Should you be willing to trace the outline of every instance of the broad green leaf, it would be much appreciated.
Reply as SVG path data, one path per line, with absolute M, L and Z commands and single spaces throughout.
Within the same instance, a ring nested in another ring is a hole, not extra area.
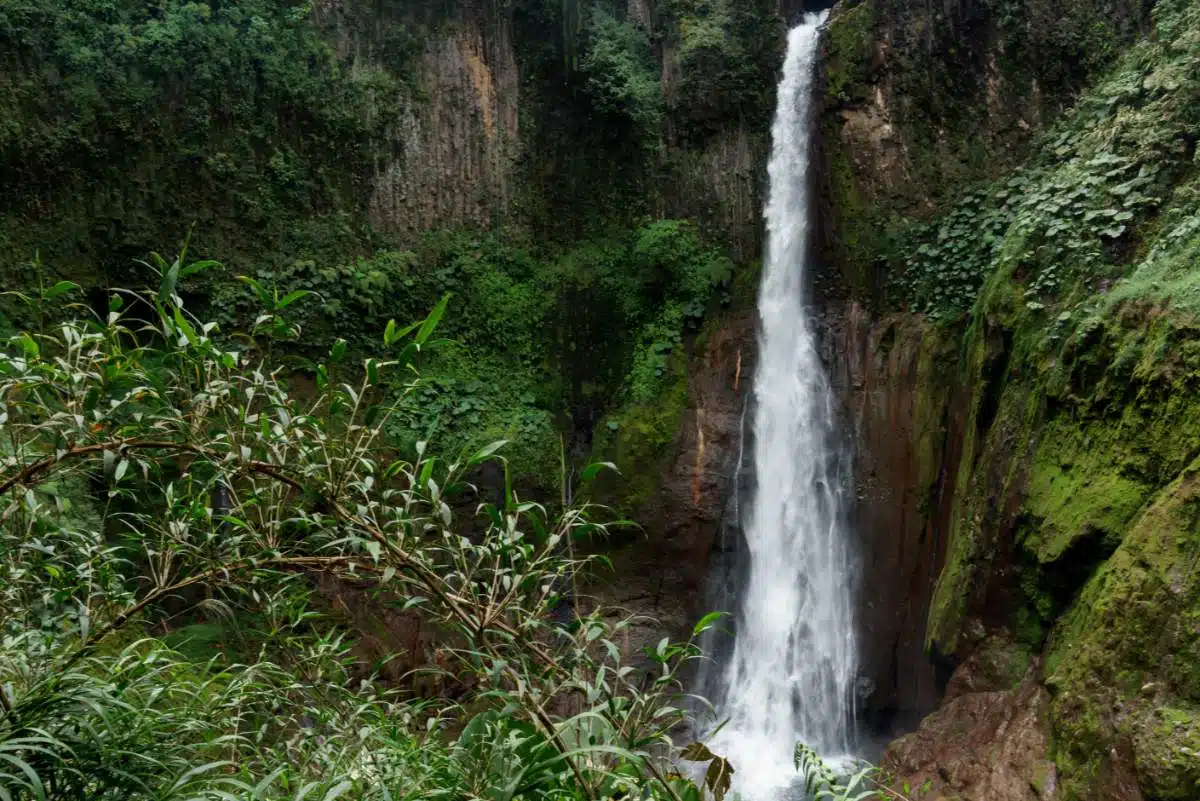
M 616 473 L 620 473 L 617 467 L 613 462 L 597 462 L 589 464 L 585 467 L 581 474 L 581 479 L 584 484 L 590 482 L 603 470 L 610 470 Z
M 310 290 L 297 290 L 287 294 L 275 304 L 275 309 L 281 309 L 286 307 L 298 300 L 315 293 Z
M 46 801 L 47 798 L 45 789 L 39 776 L 32 766 L 23 760 L 0 751 L 0 759 L 13 765 L 26 776 L 28 780 L 25 786 L 32 790 L 36 798 L 40 801 Z
M 394 319 L 389 321 L 388 329 L 385 333 L 385 346 L 389 346 L 409 335 L 415 329 L 423 324 L 423 320 L 410 324 L 402 329 L 397 330 Z
M 270 309 L 273 305 L 269 294 L 257 280 L 249 276 L 239 275 L 236 279 L 250 286 L 258 298 L 262 306 L 266 309 Z
M 183 333 L 188 343 L 194 347 L 198 344 L 198 338 L 192 325 L 185 318 L 180 308 L 175 307 L 173 314 L 174 321 L 178 327 Z
M 44 300 L 51 300 L 70 291 L 75 290 L 81 287 L 73 282 L 64 280 L 59 282 L 45 291 L 44 296 Z
M 725 612 L 715 611 L 703 616 L 695 625 L 693 631 L 693 635 L 697 636 L 712 627 L 716 621 L 725 616 Z
M 233 764 L 226 760 L 214 761 L 191 768 L 181 775 L 172 786 L 172 791 L 176 791 L 184 787 L 194 779 L 218 768 L 225 767 Z
M 414 341 L 419 345 L 424 344 L 429 337 L 433 333 L 445 312 L 452 294 L 447 292 L 427 317 L 422 323 Z
M 158 299 L 159 303 L 166 303 L 171 296 L 175 293 L 179 277 L 180 265 L 178 260 L 171 265 L 163 275 L 160 284 Z
M 478 464 L 488 459 L 502 448 L 508 444 L 508 440 L 499 440 L 489 444 L 475 453 L 469 460 L 469 464 Z
M 21 332 L 20 337 L 22 348 L 26 359 L 31 360 L 37 357 L 40 351 L 38 344 L 27 332 Z
M 213 260 L 204 260 L 191 263 L 181 268 L 180 277 L 187 277 L 198 273 L 213 267 L 220 266 L 220 262 Z

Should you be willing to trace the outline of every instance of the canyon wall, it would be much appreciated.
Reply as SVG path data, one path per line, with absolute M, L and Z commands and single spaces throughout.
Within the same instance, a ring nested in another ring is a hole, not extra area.
M 863 634 L 876 691 L 869 708 L 902 728 L 939 702 L 917 731 L 890 745 L 885 765 L 924 798 L 1007 799 L 1185 799 L 1200 794 L 1198 659 L 1200 524 L 1194 497 L 1200 440 L 1197 292 L 1196 142 L 1200 136 L 1200 13 L 1188 3 L 958 3 L 935 8 L 898 1 L 839 4 L 826 36 L 822 231 L 829 358 L 858 447 L 859 520 L 866 545 Z

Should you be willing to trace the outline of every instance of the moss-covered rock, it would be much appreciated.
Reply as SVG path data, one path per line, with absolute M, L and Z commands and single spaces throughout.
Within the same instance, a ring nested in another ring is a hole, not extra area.
M 1200 156 L 1200 8 L 1183 0 L 1162 0 L 1154 10 L 1155 33 L 1128 45 L 1136 16 L 1118 14 L 1080 39 L 1092 59 L 1077 74 L 1099 79 L 1057 123 L 1041 117 L 1047 128 L 1022 167 L 1016 154 L 996 153 L 996 131 L 975 130 L 992 163 L 957 174 L 939 153 L 966 129 L 950 116 L 935 118 L 924 143 L 912 133 L 921 126 L 889 91 L 904 83 L 889 71 L 890 54 L 859 64 L 877 91 L 864 94 L 857 76 L 822 121 L 827 136 L 825 185 L 847 281 L 854 292 L 932 313 L 950 340 L 961 338 L 956 357 L 942 359 L 933 388 L 949 382 L 961 385 L 954 415 L 961 421 L 960 449 L 941 447 L 933 463 L 952 476 L 953 500 L 944 528 L 944 562 L 929 607 L 926 648 L 953 664 L 988 659 L 996 636 L 1029 654 L 1042 653 L 1051 696 L 1049 751 L 1064 799 L 1093 799 L 1103 786 L 1140 785 L 1146 798 L 1196 798 L 1195 713 L 1200 682 L 1200 464 Z M 912 47 L 899 37 L 905 3 L 874 4 L 874 47 Z M 886 292 L 877 292 L 881 265 L 896 265 L 896 253 L 927 279 L 919 299 L 885 275 Z M 1000 58 L 990 69 L 997 82 L 1025 80 L 1049 66 L 1045 61 L 1019 67 Z M 1036 36 L 1058 36 L 1104 5 L 1077 2 L 1062 10 L 1065 19 Z M 856 5 L 835 18 L 827 49 L 840 52 L 852 33 L 847 14 L 868 16 Z M 950 298 L 946 282 L 970 266 L 973 296 Z M 905 55 L 913 63 L 942 65 L 936 40 L 930 53 Z M 1006 22 L 990 45 L 1011 56 Z M 971 192 L 954 194 L 964 177 L 989 180 Z M 828 67 L 827 78 L 840 86 L 843 58 Z M 1030 2 L 1019 13 L 1044 16 L 1044 4 Z M 998 85 L 993 100 L 1003 106 L 1006 88 Z M 934 211 L 932 225 L 913 225 Z
M 1200 797 L 1200 710 L 1160 707 L 1145 717 L 1133 737 L 1137 770 L 1146 791 L 1151 797 L 1168 801 L 1183 801 Z
M 1120 548 L 1089 581 L 1080 598 L 1051 640 L 1046 680 L 1056 693 L 1051 712 L 1058 738 L 1057 759 L 1065 774 L 1075 783 L 1075 797 L 1082 797 L 1088 782 L 1098 776 L 1112 746 L 1119 739 L 1133 740 L 1140 776 L 1153 798 L 1190 799 L 1200 787 L 1195 750 L 1196 721 L 1194 712 L 1165 713 L 1162 706 L 1193 708 L 1200 700 L 1200 579 L 1194 570 L 1200 555 L 1200 463 L 1198 459 L 1164 490 L 1127 533 Z
M 1023 544 L 1042 563 L 1051 563 L 1059 559 L 1079 538 L 1098 534 L 1118 542 L 1129 523 L 1141 508 L 1149 492 L 1148 488 L 1125 472 L 1128 467 L 1113 453 L 1130 440 L 1122 438 L 1122 424 L 1080 426 L 1064 419 L 1058 419 L 1046 426 L 1030 470 L 1025 509 L 1034 519 L 1027 528 L 1028 535 Z
M 844 103 L 862 99 L 869 89 L 868 82 L 870 71 L 873 42 L 875 6 L 870 2 L 864 2 L 857 5 L 841 7 L 830 21 L 823 38 L 822 68 L 825 79 L 824 94 L 827 102 L 834 101 Z
M 688 405 L 688 358 L 683 348 L 677 348 L 666 361 L 666 369 L 655 395 L 626 403 L 611 414 L 598 426 L 593 447 L 593 456 L 599 460 L 610 461 L 618 468 L 618 476 L 609 479 L 601 495 L 613 501 L 618 511 L 632 518 L 636 517 L 661 486 L 671 453 L 678 436 L 684 411 Z

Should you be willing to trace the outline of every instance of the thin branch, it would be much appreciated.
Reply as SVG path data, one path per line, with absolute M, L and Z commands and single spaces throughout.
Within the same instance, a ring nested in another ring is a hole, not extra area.
M 140 450 L 168 450 L 193 454 L 215 461 L 221 461 L 228 454 L 188 443 L 169 441 L 134 439 L 122 439 L 71 448 L 62 453 L 46 456 L 25 467 L 16 474 L 0 483 L 0 496 L 17 485 L 25 485 L 36 479 L 43 473 L 51 473 L 65 463 L 110 451 L 121 453 Z M 304 485 L 282 472 L 278 466 L 259 461 L 249 461 L 240 465 L 241 469 L 262 474 L 302 492 L 306 489 Z
M 155 602 L 190 586 L 209 581 L 219 576 L 227 576 L 247 569 L 281 567 L 325 568 L 353 560 L 347 556 L 326 557 L 283 557 L 259 561 L 249 559 L 239 563 L 217 567 L 167 586 L 152 591 L 132 606 L 127 608 L 106 624 L 90 634 L 64 664 L 61 670 L 66 670 L 93 649 L 105 638 L 123 626 Z

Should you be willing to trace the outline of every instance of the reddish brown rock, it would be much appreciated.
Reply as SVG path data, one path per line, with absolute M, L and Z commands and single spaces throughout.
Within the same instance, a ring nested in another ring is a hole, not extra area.
M 873 316 L 857 303 L 832 303 L 824 318 L 823 342 L 830 376 L 855 452 L 855 489 L 854 528 L 861 557 L 859 631 L 860 662 L 874 689 L 865 704 L 870 723 L 883 735 L 912 729 L 938 702 L 939 684 L 934 665 L 924 652 L 925 623 L 936 577 L 942 565 L 963 422 L 961 400 L 947 365 L 952 360 L 953 344 L 938 330 L 915 315 Z
M 661 484 L 637 517 L 645 532 L 608 555 L 614 567 L 590 588 L 606 606 L 655 618 L 659 623 L 631 634 L 634 647 L 650 644 L 664 633 L 685 637 L 698 617 L 704 614 L 710 555 L 731 495 L 741 439 L 742 411 L 752 384 L 757 316 L 754 307 L 727 312 L 691 355 L 688 372 L 688 402 Z
M 958 799 L 962 801 L 1044 801 L 1058 797 L 1057 770 L 1048 757 L 1049 745 L 1047 715 L 1049 696 L 1031 671 L 1016 689 L 967 692 L 947 702 L 925 720 L 918 731 L 900 738 L 889 745 L 882 765 L 897 789 L 907 786 L 911 797 L 922 799 Z M 953 683 L 960 687 L 987 687 L 992 682 L 987 675 L 977 675 L 984 667 L 979 661 L 969 660 L 956 673 Z

